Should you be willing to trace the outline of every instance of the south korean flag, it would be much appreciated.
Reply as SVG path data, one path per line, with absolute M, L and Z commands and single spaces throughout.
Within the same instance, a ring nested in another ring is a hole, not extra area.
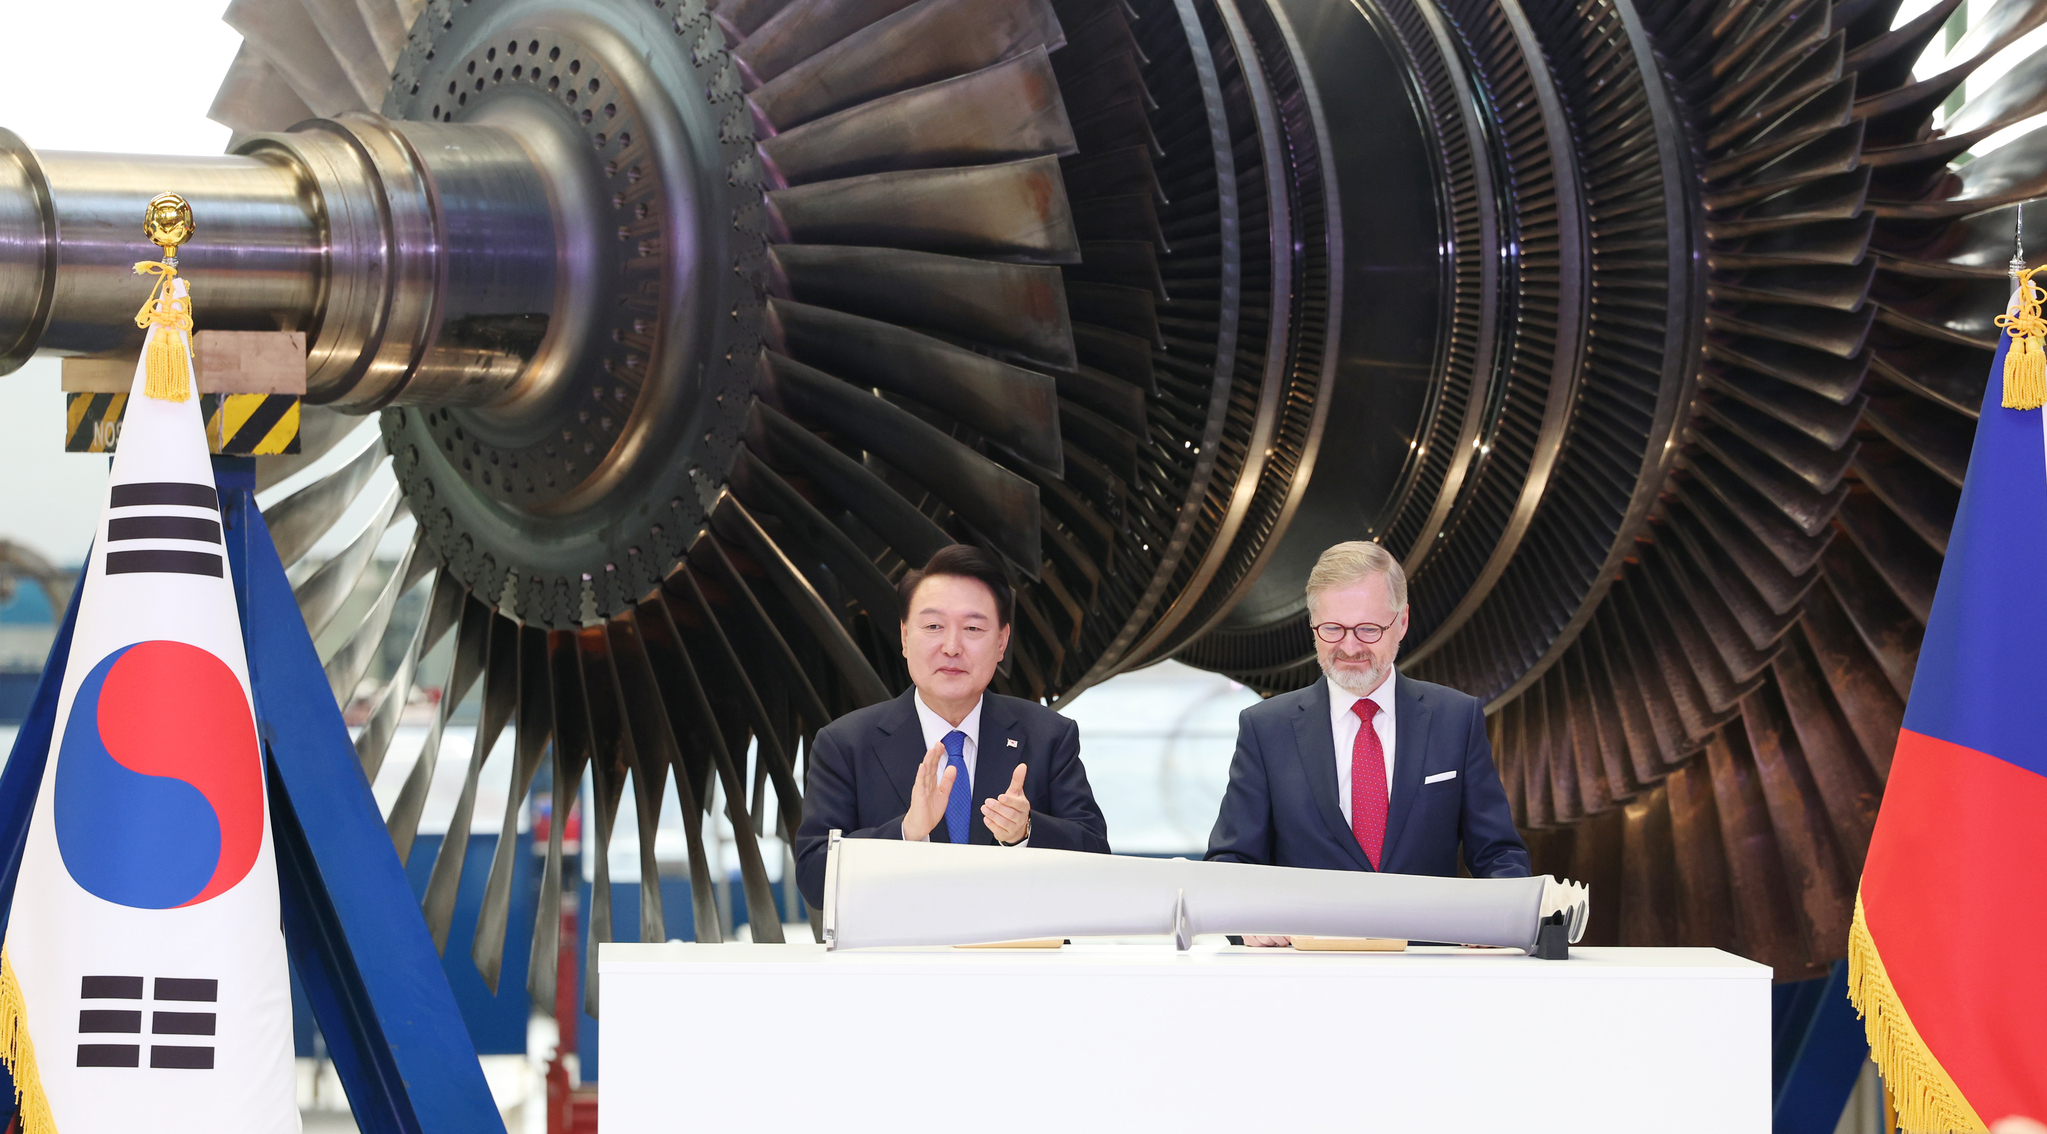
M 4 1046 L 23 1098 L 23 1134 L 280 1133 L 298 1130 L 287 965 L 264 780 L 239 620 L 191 361 L 186 283 L 163 265 L 149 265 L 164 281 L 138 321 L 148 323 L 61 684 L 48 762 L 35 805 L 5 939 L 6 972 L 0 975 L 0 1025 L 14 1042 Z

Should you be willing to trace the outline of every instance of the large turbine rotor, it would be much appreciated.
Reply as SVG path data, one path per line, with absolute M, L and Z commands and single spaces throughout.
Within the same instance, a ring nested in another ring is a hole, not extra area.
M 260 470 L 272 480 L 341 441 L 348 414 L 380 414 L 380 439 L 269 513 L 288 560 L 312 545 L 388 458 L 401 487 L 300 594 L 316 632 L 333 619 L 395 516 L 418 520 L 414 549 L 327 663 L 338 696 L 354 694 L 387 635 L 406 661 L 376 687 L 359 748 L 374 780 L 414 680 L 484 702 L 473 772 L 506 726 L 516 733 L 515 797 L 550 757 L 560 784 L 593 775 L 600 845 L 631 781 L 644 862 L 641 936 L 664 933 L 651 846 L 664 792 L 682 796 L 698 936 L 720 935 L 701 817 L 724 798 L 750 903 L 772 905 L 757 841 L 795 822 L 804 741 L 833 716 L 902 688 L 891 581 L 950 540 L 990 548 L 1019 583 L 1017 630 L 998 690 L 1059 702 L 1116 673 L 1172 656 L 1278 691 L 1315 677 L 1300 588 L 1317 552 L 1337 539 L 1376 538 L 1407 564 L 1415 618 L 1403 670 L 1483 697 L 1511 796 L 1544 867 L 1603 884 L 1594 937 L 1725 944 L 1798 973 L 1836 957 L 1966 453 L 2014 211 L 2047 187 L 2038 132 L 1971 163 L 1950 162 L 2047 106 L 2031 61 L 1973 96 L 1938 132 L 1932 118 L 1965 78 L 2047 18 L 2043 0 L 2004 0 L 1927 80 L 1910 71 L 1959 0 L 1893 29 L 1896 0 L 1772 4 L 1607 0 L 1566 7 L 1479 0 L 447 0 L 430 4 L 241 0 L 229 15 L 247 38 L 214 111 L 239 132 L 226 158 L 166 159 L 35 153 L 0 135 L 0 359 L 133 349 L 124 278 L 139 203 L 166 188 L 191 198 L 201 229 L 184 254 L 203 325 L 309 333 L 307 453 Z M 436 752 L 418 761 L 390 821 L 409 853 Z M 508 879 L 494 870 L 476 959 L 494 977 Z M 426 913 L 444 938 L 460 861 L 438 866 Z M 419 627 L 392 625 L 399 595 L 433 578 Z M 613 933 L 602 875 L 592 932 Z M 417 670 L 452 635 L 448 673 Z

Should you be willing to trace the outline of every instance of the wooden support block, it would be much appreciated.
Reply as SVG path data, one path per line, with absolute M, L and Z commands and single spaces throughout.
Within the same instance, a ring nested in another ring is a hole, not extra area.
M 300 331 L 281 332 L 203 330 L 193 335 L 198 386 L 201 394 L 304 395 L 305 389 L 306 336 Z M 135 356 L 95 356 L 63 359 L 61 386 L 65 393 L 129 394 L 136 366 Z
M 209 448 L 215 455 L 273 455 L 299 452 L 300 399 L 305 389 L 305 333 L 202 330 L 193 335 L 196 373 Z M 61 386 L 67 397 L 66 451 L 108 454 L 114 450 L 137 364 L 135 356 L 63 358 Z
M 208 330 L 199 332 L 193 337 L 201 392 L 206 393 L 234 394 L 303 395 L 306 389 L 306 337 L 304 332 L 255 332 Z

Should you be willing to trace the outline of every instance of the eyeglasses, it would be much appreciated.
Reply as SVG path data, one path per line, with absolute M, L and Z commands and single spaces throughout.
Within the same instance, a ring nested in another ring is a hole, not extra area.
M 1346 635 L 1354 635 L 1362 644 L 1373 644 L 1380 641 L 1388 626 L 1367 623 L 1349 627 L 1332 622 L 1317 625 L 1313 627 L 1314 632 L 1323 642 L 1333 644 L 1342 642 Z

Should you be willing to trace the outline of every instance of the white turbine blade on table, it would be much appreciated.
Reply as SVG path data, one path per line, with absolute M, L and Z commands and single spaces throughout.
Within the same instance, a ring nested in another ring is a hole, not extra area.
M 1544 913 L 1567 910 L 1574 928 L 1584 921 L 1585 892 L 1546 878 L 1449 878 L 1085 854 L 1081 852 L 833 838 L 825 887 L 825 935 L 832 948 L 959 944 L 1047 937 L 1211 932 L 1373 937 L 1532 948 Z

